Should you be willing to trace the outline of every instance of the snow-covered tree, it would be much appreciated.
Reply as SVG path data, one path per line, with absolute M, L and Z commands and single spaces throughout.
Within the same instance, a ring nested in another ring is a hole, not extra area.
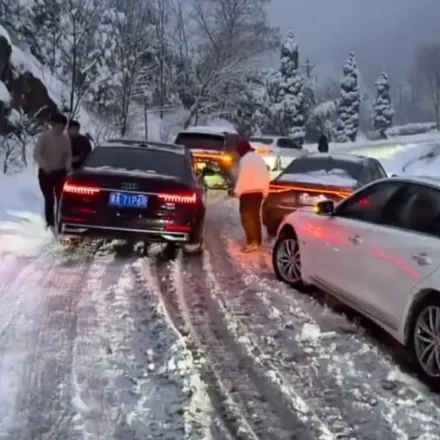
M 305 81 L 304 77 L 299 70 L 299 58 L 298 47 L 293 32 L 289 32 L 287 38 L 283 43 L 281 47 L 281 60 L 280 69 L 281 77 L 279 101 L 277 106 L 281 114 L 281 119 L 285 133 L 299 145 L 303 145 L 305 134 L 305 117 L 304 113 L 305 109 L 304 85 Z
M 271 104 L 264 76 L 251 77 L 244 85 L 242 90 L 239 94 L 237 104 L 232 114 L 232 121 L 239 131 L 241 133 L 248 136 L 253 135 L 260 135 L 271 130 L 272 115 L 271 112 Z
M 373 107 L 374 112 L 373 121 L 374 127 L 380 136 L 382 138 L 386 138 L 386 130 L 391 127 L 395 111 L 392 106 L 390 92 L 390 85 L 388 75 L 385 73 L 381 73 L 377 81 L 376 80 L 377 94 Z
M 360 90 L 358 82 L 358 71 L 354 53 L 352 51 L 343 68 L 343 76 L 340 83 L 341 88 L 338 103 L 338 117 L 335 128 L 335 140 L 338 142 L 344 142 L 355 141 L 356 139 L 359 127 L 359 115 L 361 98 L 360 94 Z

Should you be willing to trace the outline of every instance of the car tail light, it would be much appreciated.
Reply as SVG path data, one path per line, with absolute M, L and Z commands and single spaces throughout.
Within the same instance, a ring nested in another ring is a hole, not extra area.
M 63 193 L 75 195 L 89 196 L 93 196 L 99 194 L 101 190 L 99 188 L 82 184 L 78 184 L 67 181 L 64 185 L 63 189 Z
M 167 225 L 165 228 L 166 231 L 171 232 L 182 232 L 182 233 L 191 231 L 191 227 L 189 226 L 171 225 Z
M 221 158 L 222 162 L 226 165 L 228 166 L 232 165 L 233 161 L 233 156 L 229 154 L 223 154 Z
M 162 201 L 166 203 L 185 204 L 197 204 L 199 200 L 198 201 L 197 193 L 194 192 L 190 194 L 159 194 L 158 196 Z
M 263 155 L 269 155 L 273 153 L 273 150 L 269 148 L 256 148 L 255 150 L 256 154 Z

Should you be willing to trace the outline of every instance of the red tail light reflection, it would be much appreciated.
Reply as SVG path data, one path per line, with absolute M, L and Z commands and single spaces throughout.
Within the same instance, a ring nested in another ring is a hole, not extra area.
M 88 186 L 75 184 L 67 182 L 64 184 L 63 191 L 64 193 L 78 195 L 86 195 L 91 196 L 96 195 L 100 193 L 100 189 L 95 187 Z
M 159 194 L 158 197 L 163 201 L 167 203 L 190 204 L 196 204 L 198 201 L 197 195 L 195 192 L 190 195 L 174 194 Z
M 333 195 L 343 199 L 353 194 L 349 191 L 328 189 L 319 189 L 311 187 L 301 186 L 294 186 L 278 184 L 270 184 L 270 193 L 281 193 L 285 192 L 294 191 L 312 193 L 327 195 Z

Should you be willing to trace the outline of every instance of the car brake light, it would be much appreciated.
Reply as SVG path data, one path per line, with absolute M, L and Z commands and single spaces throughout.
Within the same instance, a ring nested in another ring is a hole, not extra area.
M 79 195 L 90 195 L 88 196 L 96 195 L 100 193 L 100 189 L 95 187 L 88 186 L 70 183 L 66 182 L 64 185 L 63 189 L 63 193 Z
M 261 155 L 269 155 L 273 153 L 273 150 L 269 148 L 258 148 L 254 151 L 258 154 Z
M 232 155 L 227 154 L 223 154 L 225 155 L 222 155 L 222 162 L 226 164 L 227 165 L 231 165 L 233 161 L 233 159 Z
M 198 201 L 197 195 L 195 192 L 190 195 L 176 194 L 159 194 L 158 197 L 163 201 L 167 203 L 193 204 L 196 204 Z
M 165 225 L 165 230 L 171 232 L 189 232 L 191 231 L 191 227 L 189 226 L 171 225 L 167 225 L 166 227 Z

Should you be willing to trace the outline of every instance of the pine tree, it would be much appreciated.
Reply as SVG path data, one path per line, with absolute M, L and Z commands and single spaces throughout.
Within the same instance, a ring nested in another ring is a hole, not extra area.
M 393 119 L 395 113 L 392 107 L 390 92 L 390 85 L 388 76 L 385 72 L 381 74 L 376 82 L 377 92 L 377 96 L 373 106 L 374 115 L 373 120 L 374 127 L 380 136 L 382 138 L 386 139 L 386 130 L 391 127 Z
M 340 97 L 338 103 L 338 118 L 335 129 L 335 138 L 336 142 L 354 142 L 356 139 L 359 127 L 359 117 L 361 96 L 358 81 L 358 70 L 354 54 L 352 51 L 343 68 L 343 76 L 340 83 Z
M 268 130 L 272 133 L 270 123 L 271 117 L 270 102 L 267 89 L 263 78 L 257 77 L 248 78 L 238 96 L 236 103 L 235 110 L 232 115 L 232 121 L 240 133 L 248 136 L 255 135 L 260 135 Z
M 298 46 L 295 40 L 293 32 L 289 32 L 288 36 L 281 47 L 281 60 L 280 71 L 282 79 L 280 86 L 280 99 L 278 103 L 278 108 L 281 114 L 281 118 L 284 134 L 286 134 L 300 146 L 304 143 L 305 132 L 304 123 L 305 125 L 304 108 L 304 78 L 299 70 L 298 55 Z

